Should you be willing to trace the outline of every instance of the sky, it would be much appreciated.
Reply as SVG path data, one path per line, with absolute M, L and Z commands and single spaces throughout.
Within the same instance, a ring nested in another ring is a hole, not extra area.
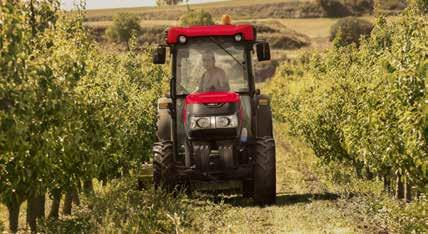
M 156 0 L 86 0 L 86 8 L 89 9 L 93 9 L 114 8 L 137 7 L 142 6 L 155 6 L 156 4 Z M 72 9 L 74 0 L 61 0 L 64 9 Z M 189 0 L 190 5 L 191 4 L 199 3 L 212 2 L 217 0 Z

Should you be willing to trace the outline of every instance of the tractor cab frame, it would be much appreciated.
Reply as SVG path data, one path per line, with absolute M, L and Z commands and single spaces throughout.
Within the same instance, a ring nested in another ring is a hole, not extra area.
M 255 28 L 251 25 L 221 25 L 182 27 L 171 27 L 166 32 L 166 44 L 158 46 L 153 53 L 153 63 L 158 64 L 165 64 L 167 54 L 166 47 L 170 48 L 172 76 L 170 80 L 170 95 L 158 100 L 158 113 L 157 132 L 158 142 L 154 143 L 153 172 L 155 187 L 162 186 L 170 188 L 193 181 L 202 181 L 219 182 L 231 180 L 241 181 L 243 196 L 253 197 L 256 203 L 262 205 L 274 203 L 276 186 L 275 167 L 275 143 L 273 138 L 272 117 L 269 97 L 260 94 L 260 90 L 256 89 L 252 63 L 252 57 L 255 47 L 258 61 L 270 60 L 269 44 L 264 41 L 257 41 Z

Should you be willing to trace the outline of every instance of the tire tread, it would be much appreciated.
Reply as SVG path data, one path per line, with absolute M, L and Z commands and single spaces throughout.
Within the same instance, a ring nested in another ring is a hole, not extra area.
M 260 137 L 262 138 L 257 138 L 255 150 L 256 150 L 256 156 L 254 172 L 254 199 L 256 204 L 261 205 L 270 205 L 275 203 L 276 197 L 276 182 L 275 147 L 275 140 L 271 137 Z

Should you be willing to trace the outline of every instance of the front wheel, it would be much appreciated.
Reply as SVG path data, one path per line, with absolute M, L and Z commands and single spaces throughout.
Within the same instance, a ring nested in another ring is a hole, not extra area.
M 173 174 L 174 159 L 173 158 L 173 146 L 171 141 L 165 141 L 161 142 L 156 142 L 153 147 L 153 181 L 155 189 L 158 189 L 162 184 L 167 190 L 172 188 L 174 184 L 173 179 L 174 179 Z
M 276 172 L 275 149 L 275 143 L 273 137 L 263 137 L 257 138 L 256 147 L 256 155 L 254 173 L 254 200 L 257 205 L 267 205 L 274 204 L 276 200 Z

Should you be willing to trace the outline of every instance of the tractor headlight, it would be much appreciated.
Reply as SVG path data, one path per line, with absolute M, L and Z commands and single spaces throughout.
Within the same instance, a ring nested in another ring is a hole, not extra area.
M 190 128 L 193 129 L 200 129 L 211 128 L 211 117 L 191 117 L 190 122 Z
M 215 122 L 216 124 L 216 128 L 234 128 L 238 126 L 238 122 L 237 115 L 231 115 L 229 116 L 218 116 L 214 117 L 216 118 Z
M 238 126 L 238 118 L 236 114 L 235 115 L 223 116 L 200 117 L 191 117 L 190 120 L 190 128 L 193 129 L 200 129 L 227 128 L 234 128 Z
M 202 118 L 198 118 L 200 119 L 196 120 L 196 125 L 200 128 L 207 128 L 211 127 L 211 123 L 210 118 L 206 117 Z

